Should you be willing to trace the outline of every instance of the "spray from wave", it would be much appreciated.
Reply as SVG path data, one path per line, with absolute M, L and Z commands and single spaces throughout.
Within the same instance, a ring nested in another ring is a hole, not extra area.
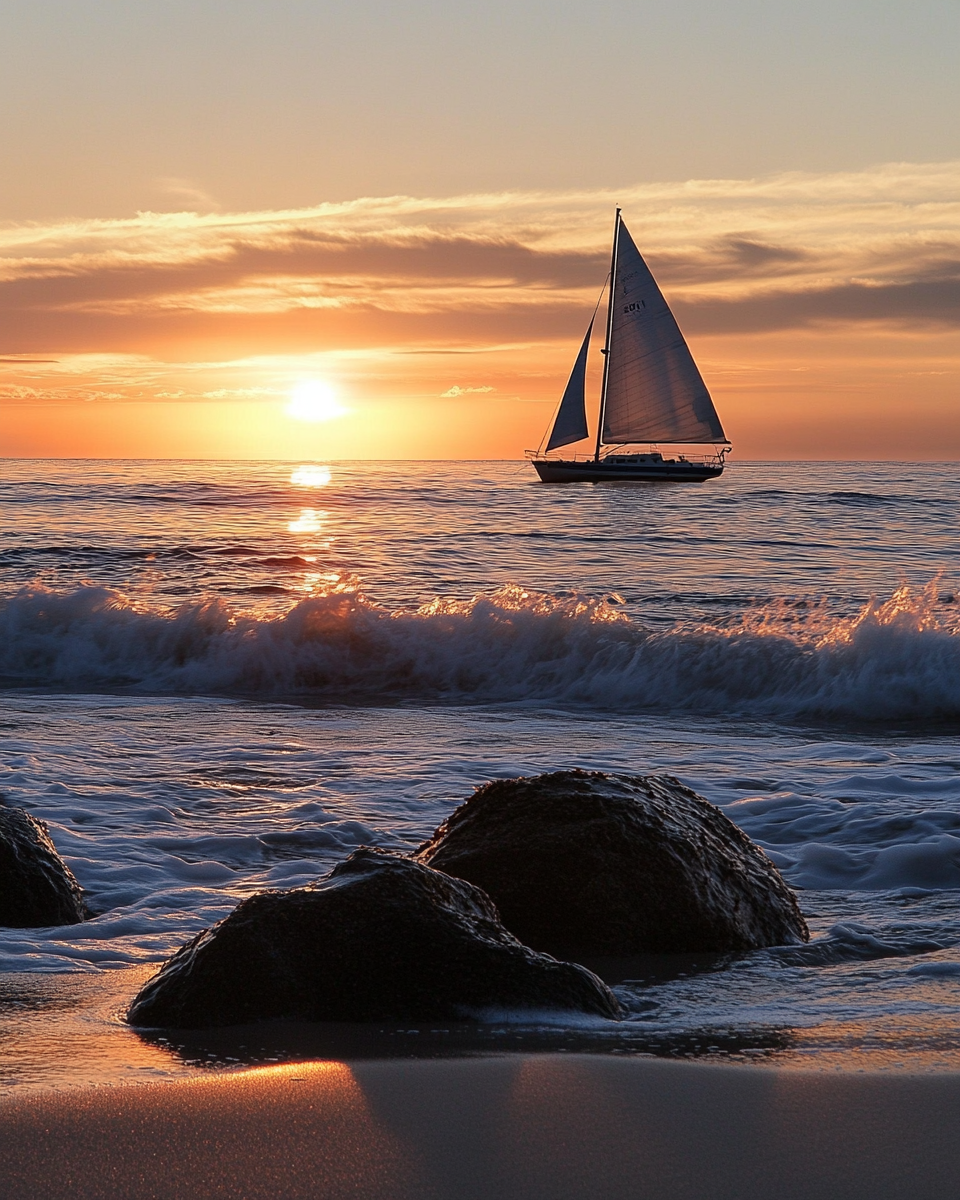
M 356 581 L 340 580 L 273 619 L 242 614 L 218 599 L 203 599 L 172 609 L 155 608 L 106 588 L 87 586 L 65 593 L 32 585 L 0 603 L 0 676 L 9 685 L 309 698 L 328 703 L 547 703 L 617 710 L 681 710 L 784 717 L 816 716 L 860 720 L 960 717 L 960 622 L 943 617 L 935 581 L 920 591 L 903 586 L 884 602 L 873 601 L 852 619 L 836 619 L 822 609 L 796 619 L 796 610 L 782 604 L 749 613 L 736 627 L 683 626 L 664 632 L 647 628 L 602 600 L 537 593 L 513 585 L 464 601 L 438 600 L 416 609 L 391 610 L 366 599 Z

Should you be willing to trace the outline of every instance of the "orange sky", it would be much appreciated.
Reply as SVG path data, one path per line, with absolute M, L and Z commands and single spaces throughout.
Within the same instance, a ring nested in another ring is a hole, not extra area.
M 286 211 L 143 213 L 131 218 L 12 222 L 0 226 L 0 452 L 6 456 L 351 458 L 356 457 L 518 457 L 542 437 L 606 274 L 613 210 L 616 202 L 680 320 L 739 458 L 956 458 L 960 452 L 960 163 L 896 164 L 850 173 L 790 173 L 745 180 L 693 180 L 604 191 L 501 192 L 445 198 L 384 197 Z M 293 387 L 308 379 L 330 383 L 346 412 L 330 421 L 300 422 L 285 413 Z M 593 350 L 594 396 L 600 356 Z

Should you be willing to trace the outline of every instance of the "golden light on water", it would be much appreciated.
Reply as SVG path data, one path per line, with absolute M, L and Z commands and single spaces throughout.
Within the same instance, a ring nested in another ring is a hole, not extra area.
M 309 572 L 304 575 L 300 590 L 309 594 L 320 593 L 328 593 L 336 587 L 341 581 L 341 574 L 334 572 Z
M 299 516 L 296 520 L 289 523 L 287 527 L 290 533 L 312 533 L 319 532 L 322 527 L 323 519 L 327 517 L 327 512 L 310 508 L 302 508 Z
M 306 465 L 296 468 L 292 473 L 289 480 L 292 484 L 304 487 L 320 487 L 327 486 L 331 480 L 331 471 L 329 467 L 323 466 L 311 466 Z
M 292 389 L 290 401 L 285 411 L 292 418 L 303 421 L 316 422 L 328 421 L 345 415 L 348 410 L 340 403 L 334 390 L 328 383 L 320 380 L 304 380 Z

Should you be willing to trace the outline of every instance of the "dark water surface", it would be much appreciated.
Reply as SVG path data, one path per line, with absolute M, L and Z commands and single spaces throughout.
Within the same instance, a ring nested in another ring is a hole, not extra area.
M 0 1061 L 6 1087 L 164 1075 L 303 1052 L 336 1054 L 343 1037 L 373 1053 L 581 1047 L 807 1065 L 960 1068 L 960 617 L 955 467 L 948 464 L 732 464 L 721 480 L 701 485 L 541 486 L 527 465 L 507 463 L 130 463 L 5 461 L 0 466 L 0 791 L 46 821 L 99 916 L 80 928 L 0 932 Z M 256 888 L 307 883 L 360 844 L 412 848 L 483 779 L 569 766 L 672 772 L 722 808 L 763 846 L 796 888 L 817 939 L 809 948 L 767 951 L 724 962 L 651 964 L 616 982 L 631 1018 L 620 1026 L 520 1021 L 508 1014 L 479 1031 L 274 1031 L 257 1045 L 147 1043 L 120 1025 L 118 1015 L 145 971 Z

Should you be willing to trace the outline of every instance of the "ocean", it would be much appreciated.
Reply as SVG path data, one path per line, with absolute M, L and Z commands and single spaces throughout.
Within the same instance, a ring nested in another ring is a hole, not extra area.
M 0 931 L 0 1091 L 182 1076 L 293 1057 L 343 1054 L 345 1031 L 263 1029 L 244 1038 L 137 1035 L 120 1018 L 138 984 L 181 944 L 257 889 L 308 884 L 361 844 L 411 850 L 484 780 L 570 767 L 674 775 L 719 806 L 766 851 L 795 889 L 814 935 L 811 944 L 730 957 L 690 956 L 639 963 L 632 977 L 613 980 L 629 1016 L 621 1024 L 495 1013 L 480 1029 L 385 1029 L 349 1034 L 357 1054 L 439 1054 L 551 1048 L 827 1069 L 960 1070 L 960 571 L 956 464 L 733 462 L 721 479 L 700 485 L 541 485 L 525 462 L 184 462 L 4 461 L 0 475 L 0 794 L 48 823 L 54 842 L 85 889 L 96 918 L 73 928 Z

